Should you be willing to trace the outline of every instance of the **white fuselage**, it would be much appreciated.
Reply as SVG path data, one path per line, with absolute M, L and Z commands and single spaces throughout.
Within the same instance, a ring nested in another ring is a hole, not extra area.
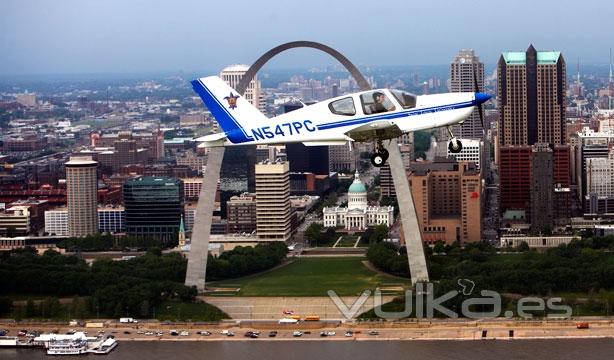
M 379 126 L 396 126 L 404 133 L 461 123 L 471 114 L 476 103 L 474 93 L 449 93 L 417 96 L 415 107 L 404 109 L 401 105 L 387 89 L 376 90 L 385 93 L 394 106 L 394 110 L 368 115 L 361 104 L 360 93 L 350 94 L 319 102 L 266 120 L 249 123 L 244 130 L 248 136 L 253 137 L 253 141 L 244 142 L 236 144 L 227 139 L 220 145 L 225 146 L 257 144 L 274 144 L 298 142 L 308 143 L 313 142 L 337 142 L 341 143 L 353 140 L 348 133 L 371 126 L 375 129 Z M 349 97 L 353 99 L 355 107 L 355 114 L 350 116 L 334 114 L 329 107 L 332 102 Z

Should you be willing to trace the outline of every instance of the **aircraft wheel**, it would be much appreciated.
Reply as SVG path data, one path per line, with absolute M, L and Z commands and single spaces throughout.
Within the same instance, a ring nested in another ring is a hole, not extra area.
M 379 152 L 382 157 L 384 158 L 384 163 L 389 157 L 389 153 L 386 149 L 382 148 Z
M 373 153 L 370 159 L 373 166 L 378 167 L 380 167 L 384 165 L 386 159 L 384 158 L 382 154 L 378 153 Z
M 451 153 L 460 153 L 462 150 L 462 144 L 460 140 L 456 138 L 452 138 L 449 142 L 448 144 L 448 148 Z

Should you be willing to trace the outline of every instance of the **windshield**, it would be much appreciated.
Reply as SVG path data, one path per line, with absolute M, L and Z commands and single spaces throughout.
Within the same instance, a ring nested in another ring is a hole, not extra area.
M 417 99 L 416 95 L 412 94 L 411 93 L 399 90 L 390 90 L 393 95 L 396 99 L 401 105 L 404 109 L 408 109 L 413 108 L 416 106 L 416 99 Z

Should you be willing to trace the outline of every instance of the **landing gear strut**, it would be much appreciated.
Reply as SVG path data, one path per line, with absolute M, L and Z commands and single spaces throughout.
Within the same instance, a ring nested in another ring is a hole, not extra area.
M 372 165 L 376 167 L 380 167 L 384 165 L 386 161 L 389 157 L 389 153 L 384 147 L 381 139 L 378 139 L 376 148 L 376 152 L 371 155 L 371 161 Z
M 448 143 L 448 150 L 452 153 L 460 153 L 462 150 L 462 143 L 458 138 L 454 137 L 454 136 L 450 128 L 451 127 L 447 127 L 448 132 L 450 136 L 450 140 Z

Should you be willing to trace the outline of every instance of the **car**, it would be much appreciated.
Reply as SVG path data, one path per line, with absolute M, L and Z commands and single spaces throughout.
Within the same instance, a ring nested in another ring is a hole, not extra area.
M 353 331 L 346 331 L 344 335 L 346 336 L 344 337 L 353 337 L 354 335 Z
M 292 335 L 294 336 L 292 337 L 300 337 L 304 334 L 300 331 L 294 331 Z
M 179 334 L 177 330 L 170 330 L 169 333 L 172 336 L 178 336 Z
M 183 336 L 189 336 L 189 332 L 187 331 L 180 331 L 182 332 L 178 335 Z
M 207 331 L 203 331 L 199 334 L 202 336 L 210 336 L 211 334 L 211 332 Z
M 370 332 L 369 330 L 369 335 L 379 335 L 379 331 L 375 330 L 371 330 Z
M 229 337 L 234 337 L 235 336 L 234 332 L 229 331 L 226 335 Z
M 292 310 L 284 310 L 281 312 L 285 315 L 290 315 L 294 314 L 294 311 Z
M 303 334 L 308 335 L 312 334 L 311 333 L 311 331 L 304 331 Z
M 270 331 L 268 335 L 270 337 L 276 337 L 278 333 L 277 331 Z
M 132 333 L 129 331 L 124 331 L 123 334 L 124 334 L 128 335 Z
M 7 330 L 1 329 L 0 330 L 0 336 L 6 336 L 8 332 Z

